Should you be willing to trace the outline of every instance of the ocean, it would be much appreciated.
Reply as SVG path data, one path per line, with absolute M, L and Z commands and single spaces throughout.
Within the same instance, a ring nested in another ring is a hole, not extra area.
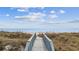
M 79 32 L 79 29 L 77 28 L 78 29 L 74 28 L 67 29 L 61 28 L 62 29 L 59 28 L 55 29 L 57 28 L 49 29 L 29 29 L 17 28 L 19 29 L 15 28 L 0 28 L 0 31 L 13 32 Z

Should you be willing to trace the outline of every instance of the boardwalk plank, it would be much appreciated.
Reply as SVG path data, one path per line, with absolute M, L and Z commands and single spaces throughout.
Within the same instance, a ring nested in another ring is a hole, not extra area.
M 38 36 L 37 36 L 33 46 L 32 51 L 47 51 L 47 50 L 43 41 L 43 38 L 42 38 Z

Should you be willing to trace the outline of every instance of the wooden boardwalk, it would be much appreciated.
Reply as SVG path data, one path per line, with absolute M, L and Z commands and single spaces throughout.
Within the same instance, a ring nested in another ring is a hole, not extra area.
M 39 34 L 40 33 L 36 33 L 34 34 L 33 34 L 31 38 L 27 41 L 26 46 L 24 50 L 25 51 L 54 51 L 54 46 L 52 40 L 51 40 L 44 34 L 43 33 L 43 37 L 38 36 Z
M 43 38 L 42 38 L 38 36 L 37 36 L 33 46 L 32 51 L 47 51 L 46 47 L 43 41 Z

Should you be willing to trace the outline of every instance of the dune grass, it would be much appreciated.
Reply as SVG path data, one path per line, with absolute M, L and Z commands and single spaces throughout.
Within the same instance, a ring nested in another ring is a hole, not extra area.
M 27 41 L 31 36 L 33 34 L 28 33 L 16 32 L 0 32 L 0 51 L 4 51 L 2 50 L 7 51 L 5 50 L 14 51 L 19 51 L 23 50 L 25 46 Z
M 64 32 L 66 33 L 46 33 L 47 36 L 53 41 L 54 45 L 56 51 L 79 51 L 79 33 L 74 33 L 76 32 L 72 33 Z

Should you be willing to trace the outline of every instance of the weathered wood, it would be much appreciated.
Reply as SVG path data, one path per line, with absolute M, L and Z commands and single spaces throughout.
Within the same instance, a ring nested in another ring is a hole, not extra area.
M 35 40 L 36 38 L 36 33 L 34 33 L 31 38 L 27 41 L 25 49 L 25 51 L 31 51 Z
M 52 40 L 48 38 L 45 34 L 45 33 L 42 34 L 44 35 L 43 38 L 46 48 L 49 50 L 47 51 L 54 51 L 54 46 Z
M 33 51 L 47 51 L 47 49 L 43 41 L 43 38 L 42 38 L 38 36 L 37 36 L 34 43 L 32 50 Z
M 38 34 L 34 33 L 36 34 L 33 34 L 32 36 L 27 42 L 25 49 L 25 51 L 54 51 L 54 46 L 52 40 L 50 39 L 43 33 L 43 37 L 39 37 Z

